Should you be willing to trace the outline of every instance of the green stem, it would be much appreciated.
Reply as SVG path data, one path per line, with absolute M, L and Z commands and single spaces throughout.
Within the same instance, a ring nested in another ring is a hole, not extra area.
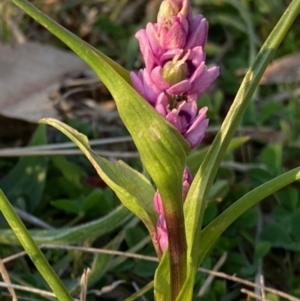
M 30 235 L 24 224 L 15 212 L 12 206 L 7 199 L 1 189 L 0 191 L 0 208 L 5 218 L 20 242 L 26 252 L 38 270 L 50 287 L 56 296 L 58 300 L 65 301 L 73 301 L 73 299 L 62 282 L 52 268 Z

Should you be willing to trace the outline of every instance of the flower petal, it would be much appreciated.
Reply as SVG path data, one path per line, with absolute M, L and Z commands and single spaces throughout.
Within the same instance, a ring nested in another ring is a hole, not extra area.
M 158 66 L 154 68 L 151 73 L 151 79 L 153 82 L 157 87 L 159 89 L 162 91 L 163 91 L 169 88 L 171 86 L 163 79 L 162 74 L 162 68 L 159 66 Z
M 187 79 L 176 84 L 171 86 L 171 87 L 166 90 L 168 94 L 173 95 L 179 95 L 186 92 L 191 88 L 191 84 L 189 80 Z
M 185 31 L 184 27 L 180 22 L 178 18 L 176 18 L 173 22 L 172 26 L 171 27 L 167 32 L 163 40 L 163 45 L 164 49 L 184 48 L 184 47 L 186 43 L 187 36 L 187 32 Z
M 154 195 L 154 204 L 156 211 L 159 215 L 163 215 L 164 213 L 163 209 L 162 200 L 160 195 L 158 191 L 159 190 L 157 190 Z
M 172 111 L 166 115 L 166 119 L 175 127 L 176 127 L 181 134 L 182 131 L 182 125 L 180 119 L 177 114 L 176 110 L 174 110 Z
M 160 216 L 157 222 L 156 228 L 157 240 L 161 250 L 163 252 L 165 251 L 168 245 L 168 234 L 165 220 L 163 216 Z
M 196 146 L 201 142 L 204 137 L 206 129 L 207 129 L 209 121 L 206 117 L 207 107 L 203 107 L 203 108 L 199 110 L 198 116 L 194 119 L 191 125 L 187 131 L 184 134 L 185 139 L 188 141 L 191 147 L 192 148 Z
M 196 46 L 201 46 L 204 48 L 206 44 L 207 40 L 208 30 L 208 23 L 206 19 L 201 15 L 197 15 L 191 22 L 190 30 L 190 34 L 186 45 L 185 48 L 188 49 L 194 48 Z
M 190 92 L 190 93 L 194 93 L 200 95 L 204 93 L 210 86 L 215 80 L 219 75 L 219 67 L 213 67 L 209 69 L 202 72 L 198 77 L 193 80 L 192 85 Z

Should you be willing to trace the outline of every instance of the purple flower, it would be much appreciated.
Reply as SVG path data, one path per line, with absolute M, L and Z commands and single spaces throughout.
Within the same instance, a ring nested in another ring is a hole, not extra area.
M 139 30 L 136 35 L 145 64 L 145 68 L 136 73 L 132 71 L 130 75 L 133 87 L 151 104 L 156 111 L 166 119 L 179 131 L 189 144 L 191 148 L 195 147 L 202 141 L 209 122 L 206 117 L 207 107 L 197 109 L 197 98 L 207 90 L 219 75 L 219 67 L 207 68 L 205 61 L 206 57 L 204 51 L 207 40 L 208 28 L 208 22 L 202 15 L 192 16 L 191 6 L 188 0 L 163 0 L 158 13 L 157 23 L 148 23 L 145 29 Z M 159 216 L 156 226 L 156 237 L 162 253 L 168 246 L 168 234 L 162 201 L 159 191 L 154 194 L 154 205 Z M 182 183 L 182 200 L 184 201 L 189 190 L 192 179 L 189 169 L 185 167 Z
M 155 105 L 156 102 L 158 97 L 161 92 L 161 90 L 153 83 L 145 69 L 141 70 L 139 70 L 137 74 L 133 72 L 130 73 L 131 80 L 133 84 L 135 89 L 147 100 L 150 104 Z
M 146 68 L 149 71 L 153 69 L 157 64 L 158 66 L 162 54 L 169 50 L 176 49 L 182 49 L 183 51 L 187 51 L 196 47 L 200 47 L 204 48 L 207 40 L 208 25 L 207 21 L 201 14 L 192 19 L 189 3 L 188 1 L 182 1 L 171 0 L 167 1 L 163 1 L 158 18 L 158 23 L 153 24 L 148 22 L 146 29 L 141 29 L 136 33 L 136 37 L 139 42 L 140 47 L 144 60 Z M 167 6 L 165 10 L 161 9 Z M 175 7 L 181 7 L 181 11 L 180 9 Z M 166 10 L 170 7 L 169 11 Z
M 198 112 L 197 108 L 197 104 L 195 100 L 195 95 L 187 96 L 187 101 L 183 101 L 176 103 L 174 107 L 170 107 L 169 100 L 165 93 L 159 95 L 156 105 L 155 103 L 155 109 L 170 122 L 173 126 L 177 128 L 190 145 L 191 148 L 195 147 L 201 142 L 203 138 L 209 122 L 206 117 L 207 107 L 203 107 Z
M 164 0 L 161 4 L 156 24 L 148 23 L 145 29 L 141 29 L 136 34 L 145 63 L 145 69 L 141 70 L 137 73 L 131 72 L 131 80 L 134 87 L 143 97 L 183 135 L 192 148 L 196 146 L 200 143 L 204 136 L 205 131 L 208 125 L 208 120 L 206 117 L 207 108 L 205 107 L 198 112 L 196 102 L 197 98 L 206 91 L 219 75 L 219 68 L 215 67 L 207 68 L 205 61 L 205 54 L 203 50 L 207 41 L 208 23 L 202 15 L 198 15 L 193 18 L 189 1 L 187 0 Z
M 160 57 L 159 64 L 149 72 L 150 79 L 161 91 L 165 91 L 171 95 L 178 95 L 184 93 L 200 95 L 204 93 L 219 75 L 219 67 L 213 67 L 208 69 L 205 65 L 205 55 L 201 47 L 198 46 L 187 51 L 180 49 L 173 49 L 166 52 Z

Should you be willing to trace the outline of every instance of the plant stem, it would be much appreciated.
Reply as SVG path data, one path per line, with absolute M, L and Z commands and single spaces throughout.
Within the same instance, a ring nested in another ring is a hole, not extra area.
M 73 301 L 73 299 L 62 282 L 52 268 L 46 259 L 43 254 L 34 241 L 23 223 L 19 217 L 15 212 L 12 206 L 7 199 L 2 190 L 0 190 L 0 208 L 5 218 L 20 242 L 24 249 L 27 253 L 38 270 L 50 287 L 56 296 L 58 300 L 65 301 Z
M 170 279 L 171 289 L 171 301 L 175 301 L 185 281 L 186 277 L 186 251 L 187 253 L 186 243 L 184 221 L 183 215 L 178 217 L 179 212 L 172 211 L 165 214 L 168 232 L 169 250 L 170 273 L 171 273 Z

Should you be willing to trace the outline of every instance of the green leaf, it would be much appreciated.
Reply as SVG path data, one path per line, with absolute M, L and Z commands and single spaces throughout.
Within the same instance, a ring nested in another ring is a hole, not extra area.
M 297 249 L 295 242 L 290 236 L 284 228 L 282 228 L 282 225 L 278 224 L 270 224 L 266 226 L 265 227 L 261 236 L 261 239 L 270 243 L 273 247 L 277 247 L 282 248 L 289 250 L 293 250 Z
M 168 289 L 170 286 L 170 271 L 168 263 L 169 259 L 168 252 L 165 252 L 162 257 L 157 269 L 155 273 L 154 284 L 154 292 L 155 300 L 158 301 L 169 301 L 170 299 L 170 290 Z
M 278 144 L 273 144 L 275 145 L 270 145 L 265 147 L 262 152 L 261 155 L 261 159 L 263 163 L 267 166 L 272 173 L 273 174 L 278 174 L 282 169 L 282 146 Z
M 71 200 L 65 199 L 59 199 L 61 200 L 56 200 L 52 202 L 51 201 L 51 205 L 68 213 L 77 214 L 79 214 L 81 210 L 80 209 L 80 208 L 76 202 Z
M 89 146 L 87 137 L 79 133 L 75 130 L 62 122 L 52 119 L 44 119 L 40 121 L 51 125 L 59 130 L 63 133 L 78 146 L 95 168 L 98 174 L 103 180 L 116 194 L 124 205 L 143 221 L 149 232 L 154 234 L 157 217 L 153 202 L 154 190 L 148 180 L 142 175 L 121 161 L 117 162 L 111 162 L 94 154 Z
M 126 222 L 132 216 L 128 209 L 123 206 L 120 206 L 106 216 L 88 223 L 78 226 L 69 228 L 65 228 L 54 230 L 31 230 L 30 234 L 33 238 L 37 244 L 63 244 L 68 245 L 74 243 L 78 243 L 82 242 L 86 240 L 92 240 L 102 236 L 116 229 Z M 0 233 L 0 243 L 10 245 L 19 245 L 19 242 L 16 237 L 14 233 L 10 230 L 2 230 Z
M 292 234 L 294 238 L 299 244 L 300 246 L 300 233 L 299 229 L 300 225 L 300 208 L 298 208 L 298 209 L 294 211 L 292 215 L 290 216 L 290 220 L 291 236 Z
M 200 165 L 207 154 L 210 148 L 210 146 L 198 150 L 192 151 L 190 155 L 188 156 L 187 161 L 187 165 L 188 165 L 190 169 L 192 174 L 195 175 Z M 244 137 L 239 137 L 233 138 L 230 142 L 226 151 L 226 154 L 229 154 L 243 145 L 249 141 L 250 137 L 246 136 L 242 136 Z
M 0 186 L 8 198 L 12 200 L 12 204 L 19 206 L 18 199 L 23 200 L 25 208 L 20 208 L 32 213 L 39 203 L 44 189 L 47 170 L 47 158 L 42 156 L 37 157 L 27 157 L 21 158 L 11 171 L 0 181 Z M 29 144 L 30 146 L 39 145 L 44 145 L 47 143 L 46 138 L 45 125 L 40 125 L 36 130 Z
M 203 254 L 207 254 L 207 248 L 213 246 L 207 241 L 200 241 L 204 237 L 200 235 L 207 196 L 214 180 L 223 157 L 233 136 L 235 131 L 239 125 L 245 111 L 250 102 L 261 77 L 276 49 L 279 45 L 298 14 L 300 10 L 300 0 L 293 0 L 269 36 L 263 45 L 260 51 L 252 65 L 246 74 L 233 103 L 211 147 L 199 169 L 192 183 L 184 204 L 185 230 L 186 228 L 188 272 L 186 281 L 176 301 L 192 299 L 194 280 L 198 265 L 203 259 Z M 240 9 L 237 0 L 228 0 L 228 2 Z M 199 246 L 205 248 L 205 252 L 199 252 Z M 226 228 L 224 222 L 219 224 Z M 248 17 L 244 15 L 245 21 Z M 236 217 L 236 213 L 231 218 Z M 245 12 L 240 11 L 242 15 Z M 227 218 L 226 222 L 231 219 Z M 246 201 L 251 203 L 251 200 Z M 214 219 L 219 221 L 219 218 Z
M 73 185 L 77 186 L 78 188 L 83 189 L 83 186 L 81 182 L 84 175 L 83 171 L 81 170 L 79 166 L 66 159 L 65 157 L 61 156 L 55 156 L 51 158 L 55 166 L 63 175 L 67 180 L 73 183 Z
M 263 258 L 270 250 L 271 248 L 271 243 L 267 242 L 261 242 L 255 247 L 255 251 L 254 258 L 257 259 Z
M 89 213 L 93 215 L 93 216 L 96 215 L 101 216 L 106 214 L 113 210 L 114 206 L 112 199 L 106 199 L 106 198 L 102 189 L 97 188 L 90 192 L 84 199 L 82 204 L 82 208 L 84 212 L 85 213 Z
M 129 248 L 131 248 L 135 245 L 145 237 L 147 236 L 147 234 L 143 229 L 135 227 L 136 228 L 130 228 L 126 229 L 125 234 L 125 239 L 127 244 Z
M 17 239 L 24 249 L 35 266 L 54 293 L 59 301 L 73 301 L 68 291 L 60 279 L 46 259 L 42 252 L 19 217 L 15 212 L 12 206 L 7 199 L 1 189 L 0 192 L 0 210 L 3 215 L 8 223 Z
M 210 191 L 208 195 L 208 200 L 222 199 L 228 193 L 230 189 L 228 181 L 222 180 L 217 180 L 212 186 Z
M 219 237 L 234 221 L 244 213 L 253 206 L 268 196 L 272 194 L 293 182 L 300 179 L 300 167 L 283 174 L 260 186 L 251 191 L 238 200 L 216 218 L 207 226 L 201 231 L 200 239 L 201 243 L 198 244 L 198 264 L 203 260 L 207 253 L 214 244 Z
M 216 204 L 212 204 L 208 205 L 205 211 L 204 217 L 203 220 L 203 225 L 207 225 L 210 222 L 217 216 L 218 212 L 218 208 Z

